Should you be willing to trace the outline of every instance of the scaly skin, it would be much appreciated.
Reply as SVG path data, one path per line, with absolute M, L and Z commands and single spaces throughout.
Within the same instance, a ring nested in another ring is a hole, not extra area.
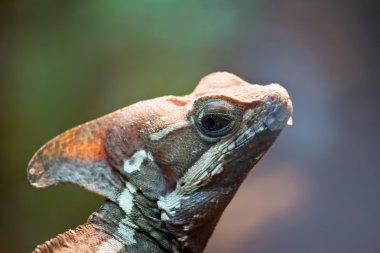
M 137 103 L 95 120 L 69 130 L 48 142 L 33 157 L 28 167 L 28 179 L 34 187 L 45 187 L 66 182 L 77 184 L 108 199 L 97 212 L 93 213 L 85 224 L 59 235 L 36 248 L 36 252 L 202 252 L 221 215 L 250 169 L 258 162 L 275 140 L 290 117 L 293 109 L 288 95 L 284 88 L 277 84 L 266 85 L 252 85 L 229 73 L 221 72 L 211 74 L 202 79 L 196 88 L 191 94 L 181 97 L 167 96 Z

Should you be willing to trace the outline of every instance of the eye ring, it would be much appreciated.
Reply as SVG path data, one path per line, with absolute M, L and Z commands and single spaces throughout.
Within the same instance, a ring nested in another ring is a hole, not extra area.
M 216 142 L 231 135 L 239 126 L 241 121 L 243 112 L 241 108 L 230 101 L 219 98 L 215 98 L 211 99 L 205 99 L 199 100 L 194 103 L 194 110 L 191 115 L 193 124 L 199 135 L 199 137 L 208 142 Z

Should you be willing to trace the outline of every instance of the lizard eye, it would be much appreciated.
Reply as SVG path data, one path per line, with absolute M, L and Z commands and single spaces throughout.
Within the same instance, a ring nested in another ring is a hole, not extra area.
M 228 132 L 230 124 L 231 124 L 231 120 L 220 116 L 218 115 L 205 115 L 201 120 L 201 125 L 204 130 L 208 135 L 213 136 L 217 136 L 219 137 L 225 135 L 226 132 Z
M 194 118 L 195 126 L 201 138 L 207 141 L 212 142 L 217 142 L 222 138 L 228 135 L 239 126 L 241 119 L 242 113 L 241 109 L 232 103 L 228 101 L 221 99 L 209 99 L 207 100 L 199 101 L 195 106 L 195 116 Z

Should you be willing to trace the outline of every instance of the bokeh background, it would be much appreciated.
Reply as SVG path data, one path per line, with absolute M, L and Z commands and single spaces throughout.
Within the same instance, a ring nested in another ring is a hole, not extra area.
M 295 109 L 293 126 L 286 129 L 267 155 L 250 174 L 223 216 L 205 252 L 281 253 L 330 253 L 345 252 L 380 253 L 380 115 L 379 56 L 380 36 L 379 1 L 269 1 L 259 0 L 245 1 L 202 0 L 184 1 L 165 0 L 123 1 L 110 0 L 76 1 L 16 0 L 0 2 L 0 109 L 1 113 L 0 150 L 0 252 L 26 252 L 55 235 L 84 222 L 91 212 L 99 207 L 103 199 L 74 186 L 66 185 L 40 190 L 32 188 L 25 179 L 26 166 L 33 153 L 45 142 L 66 129 L 141 100 L 169 94 L 182 95 L 190 92 L 201 77 L 211 72 L 222 70 L 233 72 L 252 83 L 278 82 L 284 85 L 292 96 Z

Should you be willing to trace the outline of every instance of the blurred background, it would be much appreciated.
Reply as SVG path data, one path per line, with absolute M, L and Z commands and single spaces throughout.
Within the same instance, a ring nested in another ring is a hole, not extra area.
M 74 186 L 66 185 L 44 189 L 34 189 L 27 183 L 25 171 L 28 161 L 39 147 L 51 138 L 69 128 L 138 101 L 164 95 L 182 95 L 191 92 L 201 77 L 211 72 L 222 70 L 234 73 L 252 83 L 278 82 L 284 85 L 292 96 L 295 109 L 293 127 L 286 128 L 271 150 L 250 174 L 223 216 L 207 246 L 205 253 L 223 252 L 262 253 L 328 253 L 347 252 L 380 253 L 380 135 L 378 129 L 380 122 L 379 49 L 380 1 L 259 1 L 225 1 L 221 0 L 201 1 L 148 0 L 142 1 L 75 1 L 15 0 L 0 2 L 0 93 L 1 129 L 0 156 L 2 164 L 0 171 L 0 252 L 26 252 L 59 233 L 83 223 L 92 211 L 99 207 L 103 199 Z

